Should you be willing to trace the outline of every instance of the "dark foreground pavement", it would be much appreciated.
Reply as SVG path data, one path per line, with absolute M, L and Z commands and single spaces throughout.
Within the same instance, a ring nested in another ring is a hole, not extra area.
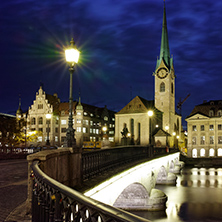
M 24 214 L 26 209 L 25 204 L 27 197 L 27 176 L 28 178 L 27 165 L 28 165 L 26 159 L 19 159 L 17 160 L 0 160 L 0 221 L 31 221 L 31 217 Z

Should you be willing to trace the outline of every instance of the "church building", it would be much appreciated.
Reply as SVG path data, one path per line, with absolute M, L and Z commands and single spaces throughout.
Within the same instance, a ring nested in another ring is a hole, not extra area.
M 115 114 L 115 142 L 121 144 L 123 140 L 123 138 L 128 136 L 123 135 L 126 130 L 129 132 L 128 137 L 132 144 L 146 145 L 151 143 L 155 146 L 163 147 L 166 146 L 173 147 L 177 145 L 181 137 L 181 132 L 182 128 L 181 123 L 181 116 L 175 112 L 175 75 L 173 63 L 173 59 L 170 55 L 168 36 L 167 25 L 165 1 L 164 2 L 162 31 L 160 51 L 160 55 L 157 61 L 155 70 L 153 74 L 155 81 L 155 96 L 154 101 L 149 101 L 137 96 L 122 109 Z M 148 115 L 148 111 L 153 111 L 153 115 Z

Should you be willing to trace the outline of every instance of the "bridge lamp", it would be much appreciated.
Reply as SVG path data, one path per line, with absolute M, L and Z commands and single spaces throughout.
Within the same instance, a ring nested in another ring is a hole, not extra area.
M 48 114 L 50 113 L 46 114 L 47 126 L 47 136 L 46 145 L 49 146 L 50 145 L 49 136 L 49 128 L 50 130 L 49 125 L 52 114 Z
M 104 133 L 105 134 L 106 134 L 107 128 L 105 125 L 102 129 L 102 130 Z
M 152 136 L 151 133 L 152 129 L 151 118 L 153 116 L 153 112 L 154 111 L 150 110 L 147 112 L 149 119 L 149 143 L 151 146 L 152 143 L 152 141 L 151 136 Z
M 75 70 L 74 67 L 75 63 L 78 63 L 79 56 L 80 52 L 76 49 L 75 43 L 72 37 L 72 39 L 70 42 L 70 47 L 65 50 L 65 56 L 66 60 L 70 67 L 69 66 L 70 78 L 70 82 L 69 101 L 69 111 L 68 128 L 66 134 L 66 142 L 65 146 L 68 147 L 74 147 L 76 144 L 75 138 L 74 138 L 73 119 L 73 113 L 72 115 L 73 107 L 73 99 L 72 95 L 73 85 L 73 81 L 72 77 Z

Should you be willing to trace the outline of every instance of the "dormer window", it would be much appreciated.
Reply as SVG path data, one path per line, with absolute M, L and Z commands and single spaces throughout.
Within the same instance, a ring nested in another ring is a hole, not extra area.
M 219 111 L 218 109 L 217 116 L 221 117 L 222 115 L 222 110 L 220 109 Z
M 214 112 L 215 111 L 211 110 L 210 109 L 209 114 L 210 117 L 214 116 Z

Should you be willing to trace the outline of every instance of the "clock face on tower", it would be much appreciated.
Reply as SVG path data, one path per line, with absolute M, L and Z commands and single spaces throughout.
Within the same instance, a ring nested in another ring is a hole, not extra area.
M 162 79 L 166 77 L 168 74 L 167 70 L 164 68 L 160 68 L 157 72 L 157 76 Z

